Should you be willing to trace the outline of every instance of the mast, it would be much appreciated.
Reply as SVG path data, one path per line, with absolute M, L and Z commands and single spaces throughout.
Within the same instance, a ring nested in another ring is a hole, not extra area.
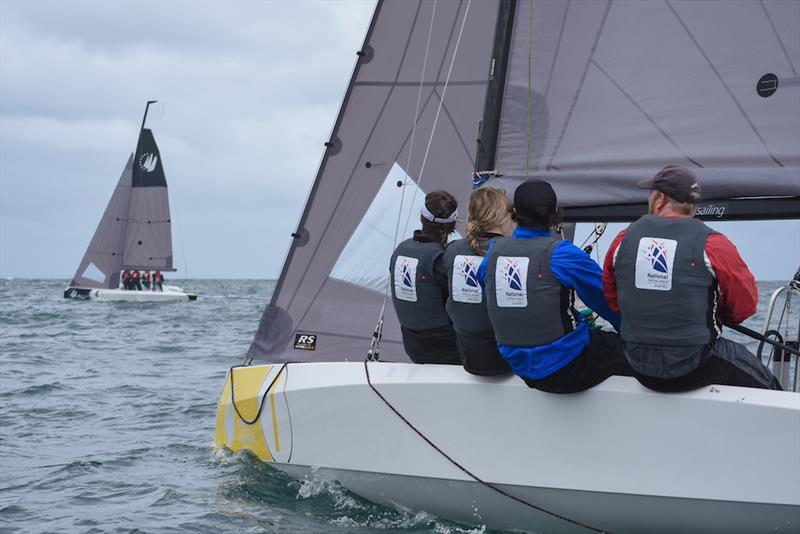
M 140 129 L 140 136 L 141 138 L 141 134 L 144 129 L 145 124 L 150 104 L 157 103 L 157 101 L 147 101 L 147 102 L 143 118 Z
M 491 62 L 483 116 L 481 122 L 476 154 L 474 184 L 477 188 L 494 175 L 495 158 L 506 78 L 516 7 L 516 0 L 501 0 L 499 4 Z

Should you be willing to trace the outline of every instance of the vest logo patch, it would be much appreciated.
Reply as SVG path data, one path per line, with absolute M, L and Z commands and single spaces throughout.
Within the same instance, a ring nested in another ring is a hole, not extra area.
M 394 269 L 394 287 L 396 299 L 412 302 L 417 302 L 416 279 L 416 274 L 419 260 L 416 258 L 398 255 L 395 262 Z
M 313 351 L 316 347 L 317 337 L 315 334 L 295 334 L 294 348 L 300 350 L 309 350 Z
M 527 278 L 529 261 L 529 257 L 518 257 L 498 256 L 497 261 L 495 275 L 495 288 L 497 304 L 498 307 L 527 307 Z
M 451 294 L 454 301 L 464 303 L 476 303 L 478 304 L 482 302 L 482 289 L 478 281 L 477 272 L 479 266 L 483 259 L 481 256 L 473 255 L 457 255 L 454 260 L 453 267 Z
M 667 239 L 661 239 L 650 237 L 642 237 L 639 242 L 635 268 L 635 287 L 639 289 L 666 291 L 672 290 L 673 265 L 677 244 L 677 240 Z

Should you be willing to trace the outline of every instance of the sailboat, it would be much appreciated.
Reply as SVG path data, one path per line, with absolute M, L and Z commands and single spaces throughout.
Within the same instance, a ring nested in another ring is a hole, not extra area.
M 800 219 L 800 3 L 772 1 L 599 1 L 477 0 L 399 1 L 379 0 L 276 286 L 243 364 L 229 369 L 218 402 L 214 444 L 235 451 L 245 450 L 294 477 L 332 479 L 366 499 L 412 513 L 424 511 L 467 524 L 539 532 L 800 532 L 800 393 L 716 385 L 677 395 L 651 392 L 629 377 L 613 377 L 584 393 L 557 396 L 530 389 L 517 377 L 477 377 L 457 366 L 412 364 L 404 354 L 398 322 L 387 296 L 389 258 L 395 244 L 410 235 L 426 190 L 446 189 L 464 206 L 473 186 L 498 185 L 510 192 L 527 177 L 544 178 L 554 186 L 568 222 L 632 221 L 646 212 L 646 193 L 635 186 L 668 163 L 690 166 L 702 179 L 705 198 L 697 213 L 705 220 Z
M 149 106 L 157 101 L 147 101 L 135 153 L 130 155 L 110 200 L 77 270 L 69 285 L 64 291 L 64 298 L 116 301 L 154 302 L 197 299 L 197 295 L 185 292 L 181 287 L 162 284 L 160 291 L 153 289 L 132 290 L 120 288 L 121 271 L 128 270 L 173 272 L 173 261 L 170 213 L 167 186 L 161 155 L 151 130 L 145 127 Z

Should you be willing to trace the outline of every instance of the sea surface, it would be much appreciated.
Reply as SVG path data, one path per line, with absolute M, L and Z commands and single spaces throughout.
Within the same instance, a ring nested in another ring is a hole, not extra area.
M 196 302 L 157 303 L 109 303 L 62 299 L 66 280 L 1 280 L 0 285 L 0 533 L 77 532 L 165 533 L 170 532 L 382 533 L 393 532 L 481 533 L 489 530 L 462 526 L 424 513 L 410 515 L 370 503 L 333 484 L 313 479 L 298 482 L 245 454 L 234 454 L 212 450 L 215 409 L 227 368 L 242 361 L 275 281 L 253 280 L 171 280 L 200 295 Z M 761 282 L 759 314 L 745 324 L 760 331 L 768 298 L 778 283 Z M 747 341 L 731 332 L 730 338 Z

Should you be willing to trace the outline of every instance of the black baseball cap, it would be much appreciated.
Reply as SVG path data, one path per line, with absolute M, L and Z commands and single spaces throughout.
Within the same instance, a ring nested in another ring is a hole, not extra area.
M 518 213 L 535 215 L 540 210 L 536 210 L 536 206 L 544 206 L 550 213 L 555 212 L 557 205 L 557 198 L 555 192 L 550 184 L 546 181 L 535 179 L 528 179 L 516 188 L 514 195 L 514 208 Z
M 656 190 L 679 202 L 686 203 L 695 203 L 699 201 L 701 192 L 699 180 L 695 173 L 689 169 L 681 166 L 670 165 L 663 168 L 651 179 L 638 182 L 638 187 L 650 190 Z M 695 192 L 697 196 L 692 197 Z

